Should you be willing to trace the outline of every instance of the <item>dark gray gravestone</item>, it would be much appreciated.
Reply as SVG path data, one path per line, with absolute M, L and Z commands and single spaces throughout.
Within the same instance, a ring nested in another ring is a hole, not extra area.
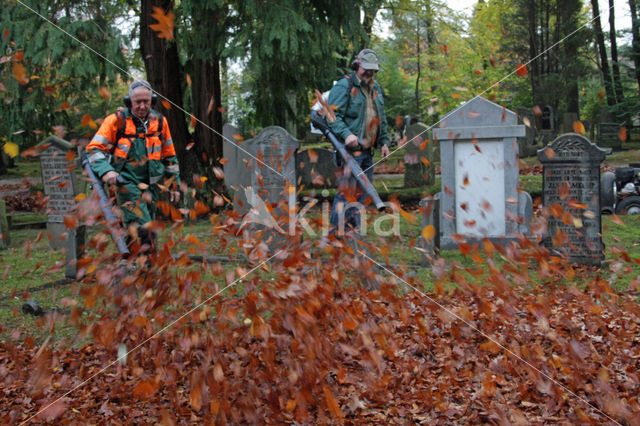
M 404 157 L 404 187 L 420 187 L 430 185 L 435 182 L 435 169 L 433 163 L 435 160 L 435 145 L 430 136 L 429 127 L 422 123 L 414 123 L 406 131 L 407 142 L 404 148 L 405 152 Z
M 251 231 L 263 233 L 262 239 L 273 251 L 290 231 L 290 220 L 289 216 L 290 208 L 295 209 L 295 190 L 296 178 L 295 155 L 299 142 L 284 129 L 277 126 L 271 126 L 262 130 L 254 139 L 246 141 L 243 145 L 252 156 L 248 160 L 247 172 L 250 178 L 250 184 L 243 189 L 246 201 L 242 226 Z
M 601 233 L 600 198 L 600 165 L 608 151 L 593 144 L 585 137 L 578 134 L 571 133 L 560 136 L 547 147 L 538 151 L 538 159 L 543 163 L 543 205 L 550 210 L 547 226 L 547 232 L 542 243 L 554 253 L 567 256 L 571 262 L 599 266 L 604 257 Z M 564 214 L 569 213 L 572 219 Z
M 80 191 L 79 183 L 76 175 L 77 163 L 74 146 L 67 141 L 50 135 L 40 146 L 45 147 L 41 152 L 40 159 L 43 185 L 45 194 L 49 199 L 47 206 L 47 230 L 50 236 L 50 246 L 54 249 L 64 249 L 66 253 L 66 264 L 65 275 L 70 278 L 76 278 L 77 268 L 76 264 L 77 260 L 82 254 L 86 241 L 85 225 L 80 225 L 70 230 L 65 223 L 65 217 L 76 214 L 71 211 L 76 205 L 76 197 Z M 75 154 L 69 157 L 72 161 L 68 160 L 67 156 L 70 152 Z M 69 225 L 74 221 L 68 221 Z
M 336 168 L 333 150 L 318 148 L 301 150 L 296 153 L 296 174 L 298 187 L 304 186 L 306 188 L 324 188 L 336 186 L 335 179 Z
M 250 156 L 247 152 L 247 148 L 244 145 L 245 143 L 239 135 L 239 130 L 234 126 L 226 123 L 223 127 L 223 156 L 226 160 L 226 164 L 223 165 L 225 186 L 231 191 L 232 195 L 234 210 L 244 214 L 248 209 L 245 194 L 245 190 L 251 183 L 250 175 L 248 171 Z
M 8 221 L 6 211 L 6 203 L 4 199 L 0 199 L 0 250 L 8 248 L 10 242 L 10 238 Z
M 462 236 L 468 243 L 481 242 L 485 237 L 499 244 L 515 240 L 530 229 L 528 223 L 532 215 L 530 199 L 526 193 L 519 193 L 517 186 L 519 173 L 517 138 L 526 136 L 525 125 L 519 125 L 515 113 L 482 97 L 476 97 L 448 114 L 442 122 L 443 127 L 434 129 L 434 137 L 440 145 L 442 178 L 442 191 L 440 195 L 440 245 L 442 249 L 456 249 Z
M 607 147 L 611 148 L 615 150 L 620 150 L 622 147 L 622 142 L 619 137 L 620 125 L 616 123 L 600 123 L 598 126 L 598 146 L 603 147 Z

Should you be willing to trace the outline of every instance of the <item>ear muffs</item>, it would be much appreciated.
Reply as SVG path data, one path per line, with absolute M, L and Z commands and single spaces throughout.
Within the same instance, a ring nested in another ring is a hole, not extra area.
M 127 108 L 131 108 L 132 105 L 130 96 L 129 95 L 125 95 L 123 101 L 125 105 Z M 157 103 L 158 98 L 157 94 L 153 93 L 152 92 L 151 105 L 153 107 L 155 107 Z

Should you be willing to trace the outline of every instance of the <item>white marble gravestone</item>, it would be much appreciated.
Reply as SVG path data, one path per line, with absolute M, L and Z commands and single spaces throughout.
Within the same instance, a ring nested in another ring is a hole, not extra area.
M 482 97 L 476 97 L 448 114 L 442 122 L 441 127 L 434 130 L 434 138 L 440 146 L 441 160 L 442 190 L 440 197 L 440 248 L 451 249 L 458 247 L 459 241 L 454 235 L 459 234 L 468 242 L 479 241 L 487 237 L 496 243 L 516 238 L 516 234 L 528 234 L 532 208 L 531 197 L 526 193 L 518 193 L 518 139 L 526 134 L 525 126 L 518 124 L 516 114 Z

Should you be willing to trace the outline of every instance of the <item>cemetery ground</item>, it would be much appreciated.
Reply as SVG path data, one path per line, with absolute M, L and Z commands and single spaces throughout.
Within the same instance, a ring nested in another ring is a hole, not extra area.
M 373 257 L 392 273 L 379 269 L 381 288 L 370 291 L 363 284 L 363 261 L 349 246 L 320 249 L 316 237 L 306 238 L 279 258 L 262 265 L 264 247 L 257 241 L 240 241 L 236 236 L 237 219 L 227 214 L 161 229 L 159 258 L 150 269 L 137 268 L 121 278 L 132 290 L 114 302 L 108 285 L 117 273 L 111 241 L 95 229 L 90 230 L 89 275 L 80 282 L 33 289 L 64 277 L 64 254 L 50 249 L 43 229 L 11 230 L 12 248 L 1 252 L 0 351 L 0 418 L 4 422 L 100 421 L 173 424 L 214 419 L 218 423 L 292 422 L 305 423 L 401 423 L 408 419 L 420 423 L 608 423 L 637 424 L 640 420 L 640 378 L 639 303 L 640 225 L 638 216 L 604 216 L 602 228 L 606 260 L 601 268 L 575 266 L 546 254 L 538 245 L 525 241 L 502 248 L 486 242 L 474 248 L 461 241 L 458 250 L 444 250 L 432 269 L 425 267 L 419 245 L 422 228 L 416 203 L 405 203 L 400 222 L 400 235 L 381 239 L 369 234 Z M 26 298 L 36 298 L 49 312 L 41 317 L 24 316 L 19 309 Z M 138 349 L 121 362 L 114 363 L 121 342 Z M 540 194 L 540 176 L 531 176 L 527 182 L 531 195 Z M 376 184 L 395 192 L 402 183 L 390 178 Z M 189 260 L 187 255 L 210 257 L 205 263 Z M 307 216 L 311 221 L 320 219 L 318 210 Z

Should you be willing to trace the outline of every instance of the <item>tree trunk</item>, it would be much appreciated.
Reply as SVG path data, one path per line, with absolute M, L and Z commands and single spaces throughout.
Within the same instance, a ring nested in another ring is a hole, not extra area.
M 161 101 L 154 108 L 166 116 L 178 158 L 183 180 L 189 181 L 194 171 L 194 163 L 188 159 L 186 147 L 191 141 L 183 110 L 183 92 L 182 88 L 183 72 L 179 59 L 176 41 L 169 41 L 157 37 L 157 34 L 148 26 L 157 22 L 151 15 L 153 6 L 161 7 L 165 12 L 173 10 L 173 0 L 141 0 L 140 43 L 141 52 L 145 65 L 147 78 L 154 90 L 159 93 L 159 100 L 167 99 L 174 105 L 170 108 L 166 109 Z
M 617 103 L 624 101 L 620 73 L 618 59 L 617 44 L 615 26 L 615 22 L 614 5 L 613 0 L 609 0 L 610 13 L 609 16 L 610 36 L 611 54 L 613 85 Z
M 194 74 L 192 78 L 192 95 L 194 114 L 201 122 L 196 123 L 195 134 L 196 145 L 204 163 L 209 166 L 220 164 L 220 159 L 223 155 L 222 150 L 222 132 L 221 95 L 220 72 L 219 60 L 215 57 L 208 60 L 194 59 Z
M 601 64 L 601 69 L 603 77 L 607 101 L 607 105 L 611 106 L 615 104 L 615 98 L 609 66 L 602 28 L 600 17 L 600 13 L 598 5 L 598 0 L 591 0 L 592 7 L 594 18 L 594 27 L 596 38 L 597 46 Z
M 420 23 L 419 17 L 416 21 L 416 58 L 417 68 L 415 88 L 416 110 L 416 115 L 420 115 L 420 93 L 419 86 L 421 78 L 421 46 Z
M 632 44 L 632 55 L 634 62 L 636 79 L 638 83 L 638 87 L 640 90 L 640 22 L 638 22 L 637 4 L 637 0 L 629 0 L 629 4 L 631 13 L 632 23 L 632 35 L 633 39 Z

